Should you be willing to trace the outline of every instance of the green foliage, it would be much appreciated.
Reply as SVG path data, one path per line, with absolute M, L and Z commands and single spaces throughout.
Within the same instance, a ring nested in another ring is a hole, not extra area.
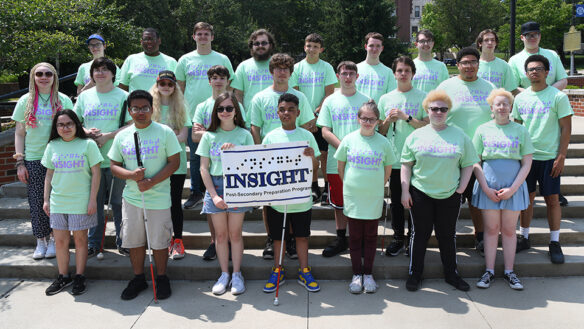
M 3 74 L 1 75 L 0 76 L 0 83 L 5 83 L 18 82 L 18 75 L 16 74 Z

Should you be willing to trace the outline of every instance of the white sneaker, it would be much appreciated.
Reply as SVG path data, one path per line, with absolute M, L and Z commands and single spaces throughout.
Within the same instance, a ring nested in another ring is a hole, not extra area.
M 375 293 L 378 287 L 372 275 L 364 275 L 363 277 L 363 281 L 364 291 L 367 293 Z
M 37 245 L 35 250 L 33 254 L 33 259 L 38 260 L 42 259 L 44 258 L 47 251 L 47 243 L 45 239 L 43 238 L 39 239 L 37 239 Z
M 244 293 L 246 289 L 245 286 L 244 279 L 241 273 L 242 272 L 233 272 L 232 277 L 232 279 L 230 283 L 231 287 L 231 293 L 234 295 L 238 295 Z
M 55 258 L 56 256 L 56 249 L 54 237 L 51 236 L 51 237 L 47 239 L 47 249 L 45 254 L 45 258 Z
M 363 288 L 362 280 L 362 276 L 360 275 L 353 275 L 352 280 L 349 286 L 349 291 L 354 294 L 357 294 L 362 292 Z
M 225 293 L 225 292 L 230 280 L 230 276 L 229 273 L 223 272 L 222 273 L 222 274 L 214 285 L 212 289 L 213 294 L 218 295 Z

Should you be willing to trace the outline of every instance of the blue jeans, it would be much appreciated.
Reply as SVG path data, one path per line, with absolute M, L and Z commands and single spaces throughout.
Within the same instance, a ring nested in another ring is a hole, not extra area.
M 121 209 L 122 201 L 122 195 L 125 185 L 125 181 L 118 178 L 113 177 L 110 168 L 101 168 L 101 176 L 100 185 L 97 197 L 97 212 L 98 224 L 89 230 L 88 244 L 90 248 L 99 249 L 103 238 L 105 221 L 104 218 L 104 205 L 107 205 L 107 201 L 109 197 L 109 191 L 112 187 L 112 178 L 114 182 L 111 197 L 111 207 L 113 211 L 114 222 L 116 231 L 116 243 L 117 247 L 121 247 L 122 243 L 121 236 L 121 227 L 122 213 Z
M 190 149 L 190 176 L 191 186 L 190 190 L 192 194 L 193 193 L 202 194 L 201 189 L 202 184 L 202 180 L 200 172 L 200 156 L 195 154 L 198 144 L 193 142 L 191 133 L 189 132 L 187 142 Z

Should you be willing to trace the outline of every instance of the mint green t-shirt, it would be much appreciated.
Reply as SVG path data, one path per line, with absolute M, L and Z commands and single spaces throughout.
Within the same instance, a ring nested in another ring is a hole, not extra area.
M 210 126 L 211 122 L 212 111 L 215 103 L 215 99 L 211 96 L 206 100 L 198 105 L 196 109 L 192 118 L 192 122 L 201 124 L 207 128 Z M 248 115 L 250 114 L 246 112 L 241 102 L 239 105 L 243 119 L 244 119 L 246 128 L 250 129 L 250 121 Z
M 181 147 L 180 158 L 180 166 L 174 174 L 180 175 L 182 174 L 186 174 L 187 168 L 186 147 L 185 142 L 179 142 Z M 159 123 L 169 126 L 169 128 L 174 129 L 168 125 L 168 121 L 169 123 L 168 117 L 169 105 L 161 105 L 161 114 Z M 187 116 L 185 112 L 185 118 L 184 127 L 190 128 L 188 133 L 191 133 L 190 127 L 192 126 L 192 123 L 188 116 Z
M 418 58 L 413 60 L 416 68 L 416 73 L 412 79 L 412 83 L 414 87 L 427 93 L 432 90 L 436 89 L 438 85 L 449 78 L 448 70 L 445 64 L 435 59 L 428 61 L 422 61 Z
M 328 127 L 337 138 L 342 141 L 343 138 L 350 133 L 360 128 L 357 115 L 360 107 L 365 103 L 369 101 L 369 97 L 357 91 L 354 95 L 348 97 L 342 94 L 340 90 L 327 97 L 324 101 L 318 118 L 316 124 L 320 127 Z M 328 146 L 326 174 L 338 174 L 337 162 L 334 156 L 336 148 L 329 144 Z
M 133 124 L 116 135 L 112 146 L 108 154 L 111 160 L 122 163 L 122 166 L 128 170 L 132 171 L 138 168 L 136 157 L 136 151 L 134 139 L 134 132 L 138 131 L 140 142 L 140 153 L 145 170 L 145 178 L 152 178 L 162 170 L 168 163 L 168 158 L 182 151 L 175 134 L 168 126 L 154 122 L 151 122 L 149 126 L 143 129 L 137 129 Z M 144 192 L 144 201 L 147 209 L 155 209 L 160 210 L 170 208 L 171 204 L 170 193 L 170 178 L 167 178 L 150 189 Z M 129 203 L 136 207 L 142 208 L 142 198 L 136 181 L 128 179 L 123 192 L 123 198 Z
M 236 128 L 230 131 L 225 131 L 219 128 L 214 132 L 207 131 L 202 137 L 197 147 L 196 154 L 202 157 L 210 158 L 210 164 L 209 173 L 213 176 L 223 176 L 221 156 L 222 153 L 221 146 L 226 143 L 231 143 L 237 146 L 242 145 L 253 145 L 254 143 L 253 138 L 250 132 L 243 128 L 236 126 Z
M 275 92 L 271 86 L 270 86 L 255 95 L 251 102 L 250 114 L 251 118 L 251 125 L 260 127 L 262 139 L 269 132 L 282 125 L 277 112 L 278 108 L 278 99 L 283 93 Z M 314 113 L 308 100 L 304 94 L 290 87 L 286 92 L 297 96 L 299 100 L 299 107 L 300 113 L 296 120 L 296 125 L 299 127 L 314 119 Z
M 446 91 L 452 102 L 452 107 L 448 114 L 447 123 L 459 127 L 466 133 L 469 138 L 473 137 L 475 131 L 478 126 L 491 120 L 491 113 L 489 104 L 487 102 L 487 98 L 492 90 L 495 88 L 493 84 L 481 78 L 471 82 L 467 82 L 456 76 L 445 81 L 440 84 L 437 89 Z
M 313 111 L 320 105 L 325 95 L 325 87 L 327 86 L 336 84 L 338 81 L 333 68 L 328 62 L 321 60 L 314 64 L 309 64 L 305 59 L 294 65 L 294 70 L 289 81 L 290 87 L 298 87 L 301 92 L 305 94 L 311 105 Z
M 375 65 L 370 65 L 363 61 L 357 65 L 359 77 L 356 82 L 356 87 L 358 91 L 372 99 L 377 103 L 380 97 L 385 94 L 396 88 L 397 84 L 393 71 L 388 67 L 382 63 Z
M 240 63 L 235 72 L 235 75 L 230 86 L 235 89 L 242 91 L 244 95 L 243 104 L 246 108 L 250 109 L 251 103 L 254 96 L 261 91 L 272 85 L 273 81 L 273 77 L 269 70 L 269 60 L 256 62 L 253 57 Z
M 428 115 L 423 108 L 422 103 L 427 93 L 415 88 L 413 88 L 406 92 L 401 92 L 396 89 L 384 95 L 380 98 L 378 106 L 380 113 L 380 120 L 385 120 L 392 109 L 398 109 L 418 120 L 422 120 Z M 404 120 L 399 119 L 395 122 L 390 124 L 387 134 L 387 139 L 394 143 L 396 150 L 396 154 L 400 154 L 405 140 L 415 129 L 412 125 Z M 393 169 L 400 169 L 402 165 L 398 162 L 393 164 Z
M 175 72 L 177 80 L 181 81 L 185 81 L 186 85 L 184 92 L 185 101 L 187 105 L 187 113 L 189 118 L 193 117 L 196 107 L 212 95 L 212 89 L 209 83 L 207 72 L 213 65 L 220 65 L 224 66 L 228 69 L 231 81 L 234 76 L 233 68 L 229 59 L 226 55 L 213 51 L 209 54 L 205 55 L 201 55 L 195 50 L 180 57 Z
M 94 87 L 79 94 L 74 110 L 85 128 L 96 128 L 101 130 L 101 133 L 106 133 L 118 130 L 123 109 L 123 102 L 127 99 L 128 93 L 122 89 L 116 87 L 112 91 L 105 93 L 98 93 Z M 101 168 L 110 168 L 110 160 L 107 156 L 114 139 L 109 139 L 100 149 L 102 155 L 104 159 L 101 164 Z M 131 120 L 130 115 L 126 113 L 126 119 Z
M 157 78 L 160 71 L 169 70 L 174 72 L 178 62 L 173 58 L 162 53 L 157 56 L 149 56 L 142 52 L 141 53 L 133 54 L 127 57 L 122 66 L 121 71 L 121 75 L 119 83 L 123 84 L 129 87 L 129 92 L 136 90 L 144 90 L 149 91 L 151 87 L 155 84 Z
M 567 78 L 567 74 L 557 53 L 553 50 L 545 49 L 540 47 L 538 52 L 536 54 L 542 55 L 548 59 L 550 64 L 550 68 L 549 73 L 546 79 L 547 84 L 551 86 L 556 82 L 562 79 Z M 509 63 L 517 84 L 521 87 L 526 88 L 531 86 L 531 83 L 527 77 L 524 66 L 525 61 L 533 54 L 529 53 L 524 49 L 510 58 Z
M 561 132 L 559 123 L 559 119 L 569 116 L 574 114 L 567 95 L 554 87 L 548 86 L 547 88 L 538 92 L 532 91 L 531 86 L 516 96 L 513 106 L 512 116 L 516 119 L 521 120 L 529 132 L 535 151 L 533 156 L 533 160 L 543 161 L 557 158 Z
M 59 138 L 50 142 L 47 147 L 41 162 L 46 168 L 55 170 L 51 181 L 50 208 L 50 213 L 73 214 L 87 214 L 87 209 L 90 197 L 92 175 L 91 168 L 103 160 L 102 156 L 97 145 L 93 140 L 76 138 L 69 142 L 63 140 Z
M 84 86 L 91 81 L 90 70 L 93 60 L 90 61 L 82 64 L 79 67 L 76 78 L 74 82 L 75 86 Z M 121 75 L 121 71 L 119 67 L 116 66 L 116 70 L 115 79 L 114 85 L 117 86 L 119 83 Z
M 394 152 L 395 148 L 385 137 L 376 132 L 371 136 L 363 136 L 358 129 L 344 137 L 334 156 L 336 160 L 345 162 L 345 168 L 343 180 L 343 214 L 350 218 L 372 220 L 380 218 L 382 213 L 385 181 L 385 166 L 390 166 L 399 160 Z
M 25 147 L 24 151 L 25 155 L 25 160 L 30 161 L 41 160 L 45 151 L 50 135 L 53 116 L 50 100 L 45 106 L 40 98 L 42 97 L 48 100 L 49 94 L 39 94 L 38 108 L 36 114 L 36 127 L 34 128 L 26 124 L 26 120 L 24 116 L 26 108 L 27 101 L 30 94 L 28 93 L 22 96 L 21 96 L 16 105 L 13 113 L 11 119 L 25 125 L 26 132 L 25 141 Z M 63 109 L 73 109 L 73 105 L 71 101 L 66 95 L 59 92 L 58 95 Z
M 518 84 L 508 63 L 501 59 L 497 57 L 492 61 L 488 62 L 486 61 L 480 60 L 478 72 L 478 77 L 490 82 L 497 88 L 503 88 L 506 90 L 511 92 L 517 88 Z
M 317 157 L 321 154 L 318 148 L 318 145 L 312 133 L 305 129 L 298 127 L 291 131 L 282 129 L 282 127 L 278 127 L 267 134 L 263 139 L 262 144 L 266 144 L 284 143 L 302 141 L 308 141 L 310 146 L 314 151 L 314 156 Z M 312 199 L 304 203 L 287 205 L 287 210 L 284 205 L 272 205 L 271 207 L 275 210 L 281 213 L 285 213 L 285 209 L 289 213 L 305 212 L 312 208 Z M 313 168 L 313 170 L 317 170 L 319 168 Z
M 441 131 L 436 131 L 428 125 L 413 131 L 406 139 L 402 152 L 400 161 L 404 163 L 413 162 L 411 180 L 410 184 L 434 199 L 445 199 L 451 196 L 458 188 L 461 168 L 471 166 L 480 161 L 470 139 L 460 128 L 449 126 Z
M 533 154 L 534 148 L 529 133 L 525 127 L 512 121 L 505 125 L 499 125 L 493 120 L 478 127 L 472 140 L 474 148 L 483 161 L 494 159 L 506 159 L 521 160 L 524 155 Z

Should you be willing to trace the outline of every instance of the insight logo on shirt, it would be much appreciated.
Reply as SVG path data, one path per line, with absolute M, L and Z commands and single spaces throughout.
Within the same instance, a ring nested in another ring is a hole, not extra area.
M 100 103 L 96 104 L 87 104 L 84 113 L 84 117 L 89 121 L 106 120 L 110 121 L 117 120 L 118 113 L 120 110 L 120 104 L 104 103 Z
M 519 113 L 533 119 L 534 118 L 540 119 L 543 118 L 547 118 L 551 109 L 552 101 L 540 101 L 536 103 L 526 104 L 518 104 L 518 109 Z
M 350 106 L 340 107 L 331 109 L 331 115 L 332 121 L 342 125 L 347 124 L 351 124 L 355 123 L 358 118 L 357 114 L 359 109 L 358 107 Z
M 483 105 L 487 104 L 486 99 L 490 93 L 490 89 L 489 91 L 478 90 L 472 89 L 468 90 L 466 89 L 464 90 L 460 90 L 455 92 L 453 102 L 462 106 L 469 105 L 475 106 L 476 105 Z
M 82 154 L 72 153 L 58 154 L 60 153 L 54 153 L 51 160 L 55 169 L 55 172 L 60 173 L 74 173 L 82 170 L 58 170 L 61 169 L 70 169 L 83 168 L 85 159 Z
M 415 146 L 416 151 L 423 153 L 427 156 L 442 158 L 454 158 L 454 154 L 456 154 L 458 147 L 458 143 L 450 143 L 446 141 L 441 140 L 437 141 L 433 141 L 430 143 L 421 143 Z
M 407 115 L 416 116 L 417 116 L 420 107 L 420 103 L 415 103 L 407 102 L 403 103 L 399 102 L 400 103 L 388 104 L 387 107 L 389 110 L 385 112 L 386 117 L 388 117 L 391 110 L 392 109 L 399 109 L 406 113 Z
M 494 84 L 498 85 L 502 83 L 503 75 L 503 73 L 494 71 L 490 71 L 492 72 L 487 72 L 479 73 L 479 77 L 488 81 L 489 81 Z
M 269 121 L 278 120 L 279 122 L 279 117 L 277 113 L 277 109 L 276 107 L 272 105 L 269 105 L 264 108 L 264 113 L 265 121 Z
M 438 79 L 438 72 L 428 71 L 430 70 L 424 70 L 426 71 L 417 72 L 413 78 L 413 81 L 420 81 L 418 80 L 427 81 L 437 81 Z
M 153 63 L 148 63 L 144 64 L 140 63 L 141 64 L 137 64 L 134 70 L 135 73 L 140 76 L 155 77 L 157 77 L 160 71 L 168 70 L 166 66 L 165 66 Z
M 143 160 L 152 159 L 157 159 L 159 150 L 160 139 L 158 137 L 156 140 L 148 139 L 141 140 L 140 151 Z M 133 140 L 129 140 L 122 144 L 122 153 L 126 161 L 136 160 L 136 151 L 135 146 Z
M 270 82 L 270 84 L 273 80 L 272 74 L 269 71 L 269 69 L 252 69 L 246 72 L 247 76 L 247 81 L 252 83 L 250 84 L 255 85 L 261 85 L 263 81 L 264 82 Z
M 212 142 L 210 147 L 209 152 L 210 156 L 216 157 L 220 158 L 221 154 L 221 147 L 223 144 L 224 143 Z M 220 159 L 219 160 L 220 162 Z
M 202 64 L 193 65 L 189 65 L 188 69 L 187 70 L 187 74 L 191 79 L 198 80 L 206 80 L 208 79 L 207 72 L 210 67 L 212 67 L 212 65 L 208 64 L 204 64 L 200 63 Z
M 370 75 L 358 80 L 356 84 L 361 87 L 364 87 L 371 86 L 378 90 L 383 89 L 383 87 L 386 81 L 386 77 L 381 77 L 377 75 Z
M 483 136 L 483 146 L 486 150 L 490 150 L 492 152 L 496 150 L 498 151 L 502 151 L 513 154 L 517 154 L 519 150 L 518 149 L 520 145 L 519 137 L 515 136 L 488 135 Z
M 308 73 L 301 73 L 299 74 L 298 83 L 300 85 L 321 85 L 324 81 L 324 77 L 325 73 L 323 72 L 312 72 Z
M 379 170 L 383 162 L 383 152 L 380 152 L 368 150 L 365 151 L 363 150 L 347 149 L 347 162 L 351 164 L 354 167 L 367 170 Z

